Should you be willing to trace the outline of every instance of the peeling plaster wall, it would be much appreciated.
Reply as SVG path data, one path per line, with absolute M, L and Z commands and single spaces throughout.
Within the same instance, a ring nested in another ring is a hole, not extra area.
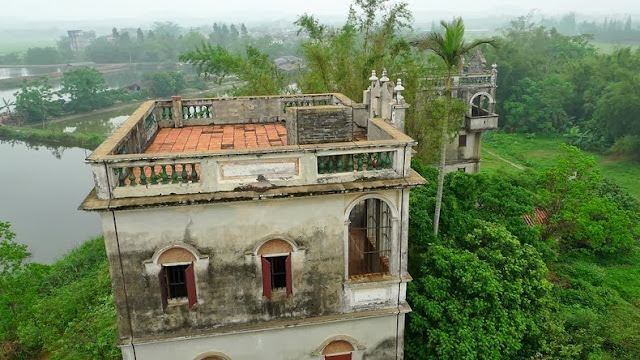
M 397 315 L 388 315 L 383 317 L 367 318 L 348 321 L 338 321 L 291 328 L 275 328 L 258 331 L 228 334 L 211 337 L 191 338 L 185 338 L 163 343 L 137 344 L 135 348 L 136 360 L 155 359 L 153 360 L 197 359 L 199 355 L 214 352 L 222 353 L 234 360 L 253 360 L 257 359 L 274 360 L 324 360 L 324 356 L 312 354 L 324 341 L 335 336 L 346 335 L 357 341 L 365 349 L 356 349 L 352 354 L 352 360 L 382 360 L 403 359 L 403 354 L 400 350 L 396 358 L 396 328 L 398 324 Z M 400 320 L 399 337 L 402 343 L 404 328 L 404 321 Z M 123 360 L 129 360 L 126 356 Z
M 462 129 L 459 133 L 447 147 L 446 162 L 445 172 L 457 171 L 463 167 L 467 173 L 475 173 L 479 172 L 479 164 L 481 156 L 481 142 L 482 132 L 469 132 Z M 466 146 L 462 147 L 459 146 L 459 139 L 460 135 L 466 135 Z
M 112 212 L 102 213 L 103 229 L 111 268 L 121 339 L 130 336 L 126 307 L 127 301 L 131 310 L 131 323 L 134 337 L 162 335 L 234 325 L 263 323 L 273 320 L 293 319 L 343 313 L 344 245 L 344 213 L 347 206 L 362 194 L 340 194 L 301 198 L 225 203 L 124 211 L 115 212 L 115 217 L 118 234 L 116 242 Z M 186 304 L 170 306 L 163 313 L 158 275 L 161 266 L 147 262 L 157 250 L 175 243 L 184 243 L 194 247 L 202 257 L 195 265 L 198 302 L 190 311 Z M 288 298 L 282 293 L 275 292 L 272 300 L 263 299 L 260 258 L 252 254 L 263 241 L 280 238 L 293 241 L 300 248 L 292 254 L 294 296 Z M 382 192 L 397 208 L 401 201 L 402 189 Z M 127 297 L 125 297 L 121 271 L 124 275 Z M 121 255 L 118 259 L 118 242 Z

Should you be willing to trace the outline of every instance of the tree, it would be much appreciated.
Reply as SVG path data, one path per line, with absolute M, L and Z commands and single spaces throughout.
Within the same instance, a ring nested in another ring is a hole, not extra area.
M 437 235 L 441 208 L 444 179 L 444 170 L 446 159 L 446 147 L 449 141 L 448 126 L 450 119 L 450 106 L 452 94 L 452 72 L 460 67 L 464 56 L 472 50 L 482 44 L 487 44 L 495 46 L 495 41 L 487 39 L 477 39 L 468 44 L 464 39 L 465 26 L 461 18 L 456 18 L 450 22 L 441 21 L 441 25 L 445 30 L 444 34 L 437 32 L 431 32 L 425 37 L 417 40 L 412 44 L 423 50 L 432 50 L 445 63 L 447 70 L 445 97 L 447 104 L 442 121 L 441 141 L 440 152 L 438 190 L 436 196 L 436 206 L 433 225 L 435 234 Z
M 232 73 L 237 63 L 236 57 L 230 54 L 226 49 L 219 45 L 210 45 L 203 42 L 201 47 L 196 46 L 194 50 L 190 50 L 180 55 L 180 61 L 184 61 L 196 66 L 199 75 L 202 75 L 206 78 L 211 78 L 215 83 L 220 84 L 226 76 Z
M 62 79 L 62 88 L 61 93 L 65 93 L 69 95 L 70 101 L 68 104 L 70 110 L 76 112 L 85 112 L 111 105 L 111 100 L 108 95 L 106 83 L 103 74 L 94 68 L 84 67 L 64 72 Z
M 578 148 L 565 146 L 562 153 L 557 157 L 555 165 L 542 174 L 540 191 L 542 203 L 549 215 L 549 225 L 545 232 L 545 238 L 555 240 L 560 246 L 562 252 L 582 248 L 599 255 L 627 251 L 633 247 L 640 233 L 640 219 L 636 209 L 630 209 L 623 206 L 612 197 L 602 197 L 602 179 L 595 159 L 582 153 Z
M 489 223 L 476 221 L 474 230 L 467 235 L 458 237 L 451 242 L 428 245 L 425 252 L 413 255 L 411 273 L 414 280 L 409 284 L 407 292 L 413 311 L 409 315 L 407 326 L 406 356 L 412 359 L 467 359 L 530 358 L 539 347 L 544 329 L 550 319 L 551 286 L 546 279 L 547 269 L 538 252 L 531 246 L 522 244 L 502 226 Z
M 177 72 L 170 72 L 164 71 L 162 72 L 157 72 L 149 74 L 145 74 L 145 80 L 150 81 L 150 89 L 153 96 L 158 97 L 167 97 L 172 95 L 176 95 L 186 86 L 186 81 L 183 73 Z
M 20 90 L 14 94 L 16 96 L 15 109 L 18 116 L 27 123 L 34 123 L 40 121 L 44 124 L 44 122 L 48 117 L 62 114 L 62 104 L 63 100 L 54 99 L 54 93 L 51 86 L 46 78 L 41 78 L 32 82 L 24 81 Z
M 346 24 L 339 28 L 334 28 L 323 25 L 313 16 L 305 14 L 299 17 L 294 24 L 298 27 L 298 34 L 305 33 L 309 39 L 301 44 L 302 51 L 307 67 L 301 74 L 298 84 L 305 92 L 340 92 L 357 101 L 362 100 L 362 90 L 367 88 L 371 70 L 387 68 L 390 77 L 403 71 L 411 71 L 411 66 L 403 61 L 409 54 L 407 42 L 399 35 L 401 30 L 410 28 L 409 24 L 412 16 L 405 1 L 389 5 L 389 0 L 355 0 L 350 8 Z M 409 102 L 409 97 L 405 96 Z
M 62 58 L 60 54 L 56 48 L 52 47 L 36 47 L 34 48 L 29 48 L 24 56 L 24 60 L 25 64 L 30 65 L 40 65 L 59 64 L 62 62 Z
M 504 103 L 505 115 L 508 120 L 507 127 L 515 131 L 535 132 L 544 133 L 563 132 L 568 130 L 570 126 L 570 118 L 566 110 L 569 100 L 573 95 L 573 85 L 556 74 L 547 74 L 540 82 L 527 77 L 521 80 L 513 89 L 512 95 Z
M 15 105 L 15 101 L 8 100 L 4 98 L 2 98 L 2 105 L 0 105 L 0 114 L 4 109 L 7 112 L 10 120 L 13 120 L 13 115 L 11 111 L 11 107 Z
M 25 244 L 19 244 L 14 241 L 15 237 L 15 233 L 11 232 L 10 225 L 9 223 L 0 221 L 0 275 L 4 276 L 22 267 L 25 261 L 30 255 Z

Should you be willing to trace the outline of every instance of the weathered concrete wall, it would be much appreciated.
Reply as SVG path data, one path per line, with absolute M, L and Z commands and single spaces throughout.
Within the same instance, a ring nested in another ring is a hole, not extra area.
M 339 105 L 329 105 L 331 106 L 301 107 L 292 109 L 292 116 L 296 121 L 297 135 L 296 144 L 312 144 L 353 141 L 353 112 L 352 108 Z
M 129 336 L 129 321 L 126 314 L 127 301 L 131 310 L 131 323 L 134 337 L 174 334 L 193 330 L 328 315 L 342 313 L 344 307 L 343 284 L 345 273 L 345 209 L 363 194 L 341 194 L 305 198 L 269 200 L 138 210 L 120 211 L 115 214 L 115 222 L 118 232 L 116 240 L 113 214 L 102 213 L 103 229 L 111 267 L 121 337 Z M 185 244 L 194 248 L 203 260 L 195 262 L 198 303 L 189 311 L 187 304 L 170 306 L 163 312 L 158 275 L 161 266 L 149 261 L 159 250 L 173 244 Z M 253 254 L 259 245 L 268 239 L 283 239 L 292 241 L 298 248 L 292 254 L 294 296 L 288 297 L 275 293 L 272 300 L 263 299 L 260 257 Z M 402 190 L 388 190 L 381 193 L 397 208 L 402 202 Z M 123 277 L 127 295 L 124 296 Z M 397 225 L 398 234 L 403 226 Z M 118 241 L 121 258 L 118 258 Z
M 154 359 L 152 360 L 199 359 L 205 354 L 210 353 L 223 354 L 234 360 L 253 360 L 257 359 L 274 360 L 323 360 L 324 356 L 317 354 L 316 350 L 328 339 L 335 337 L 348 337 L 358 342 L 355 350 L 352 354 L 352 360 L 382 360 L 403 359 L 402 346 L 396 347 L 396 335 L 402 340 L 404 332 L 404 314 L 399 314 L 402 320 L 398 321 L 398 315 L 392 315 L 370 318 L 363 318 L 345 321 L 336 321 L 300 326 L 267 329 L 258 331 L 219 335 L 196 338 L 186 338 L 164 343 L 136 344 L 135 349 L 137 360 Z
M 367 140 L 371 141 L 382 140 L 390 140 L 394 138 L 389 134 L 389 133 L 385 131 L 376 124 L 373 122 L 369 121 L 369 124 L 367 130 Z
M 458 171 L 462 171 L 461 169 L 469 173 L 475 173 L 479 172 L 479 164 L 481 156 L 481 142 L 482 132 L 468 132 L 462 129 L 460 132 L 447 147 L 446 162 L 445 172 Z M 459 146 L 459 140 L 461 135 L 466 135 L 466 146 Z

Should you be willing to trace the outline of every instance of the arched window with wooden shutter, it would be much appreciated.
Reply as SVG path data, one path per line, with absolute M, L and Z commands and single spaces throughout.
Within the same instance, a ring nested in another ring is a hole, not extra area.
M 337 340 L 330 343 L 324 348 L 322 352 L 325 360 L 352 360 L 352 353 L 354 349 L 353 345 L 347 341 L 343 340 Z
M 294 249 L 287 241 L 279 239 L 274 239 L 266 242 L 258 249 L 257 253 L 261 258 L 263 296 L 271 300 L 273 292 L 281 291 L 285 291 L 287 296 L 291 296 L 293 292 L 292 260 L 291 255 Z
M 159 256 L 157 261 L 161 268 L 159 273 L 159 277 L 162 306 L 165 311 L 170 304 L 180 304 L 186 302 L 191 309 L 197 302 L 196 281 L 195 277 L 194 264 L 196 258 L 192 252 L 180 247 L 173 247 L 166 250 Z

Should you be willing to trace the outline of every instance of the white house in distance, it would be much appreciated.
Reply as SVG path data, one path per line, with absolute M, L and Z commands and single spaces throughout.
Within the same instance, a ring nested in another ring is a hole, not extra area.
M 403 133 L 405 110 L 401 84 L 395 85 L 384 74 L 379 80 L 374 74 L 362 105 L 340 94 L 293 95 L 289 96 L 157 100 L 144 103 L 121 127 L 88 157 L 96 185 L 79 208 L 100 213 L 109 261 L 118 320 L 120 346 L 125 359 L 251 360 L 255 359 L 292 360 L 403 359 L 404 315 L 411 310 L 406 301 L 408 224 L 409 190 L 425 181 L 409 167 L 414 140 Z

